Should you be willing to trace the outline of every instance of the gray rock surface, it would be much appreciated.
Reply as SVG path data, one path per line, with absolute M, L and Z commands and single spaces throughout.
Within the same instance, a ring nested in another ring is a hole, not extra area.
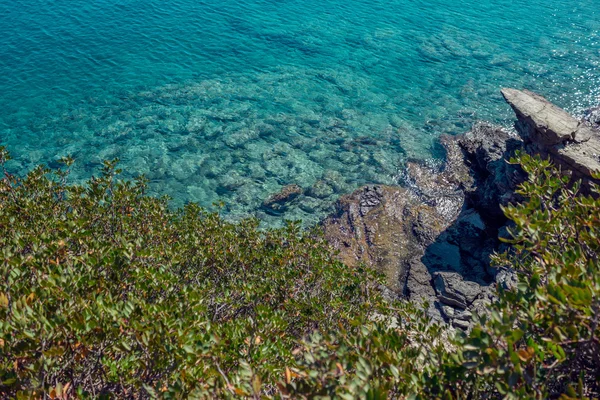
M 592 171 L 600 171 L 600 132 L 586 121 L 580 121 L 562 109 L 535 93 L 513 89 L 503 89 L 502 93 L 517 115 L 518 121 L 516 127 L 526 144 L 532 146 L 534 151 L 544 155 L 549 154 L 554 162 L 573 171 L 576 177 L 591 178 Z M 592 120 L 595 115 L 593 111 L 591 115 Z
M 455 272 L 436 272 L 434 275 L 434 284 L 436 292 L 441 302 L 453 306 L 447 302 L 449 298 L 454 304 L 458 303 L 459 308 L 465 309 L 472 304 L 475 299 L 481 295 L 482 291 L 481 285 L 471 281 L 465 281 L 461 275 Z
M 576 135 L 580 128 L 581 123 L 564 110 L 549 102 L 544 98 L 532 92 L 506 88 L 502 90 L 502 94 L 506 100 L 516 113 L 519 123 L 519 130 L 526 139 L 544 146 L 551 146 L 563 143 L 570 140 L 574 140 Z
M 593 128 L 600 129 L 600 107 L 596 107 L 589 110 L 585 113 L 584 120 L 590 124 Z
M 507 158 L 524 145 L 522 141 L 518 136 L 512 134 L 500 127 L 485 123 L 479 123 L 474 126 L 471 131 L 457 137 L 457 142 L 463 151 L 464 161 L 469 167 L 473 182 L 470 186 L 465 188 L 468 205 L 476 209 L 481 214 L 488 224 L 498 226 L 505 223 L 505 217 L 500 207 L 519 200 L 514 193 L 515 187 L 525 179 L 525 175 L 520 167 L 507 163 Z

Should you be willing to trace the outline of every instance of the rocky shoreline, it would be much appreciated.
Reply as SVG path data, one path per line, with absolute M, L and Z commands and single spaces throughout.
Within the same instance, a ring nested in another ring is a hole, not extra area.
M 520 167 L 506 162 L 518 150 L 550 157 L 555 164 L 573 172 L 573 176 L 586 182 L 595 181 L 590 171 L 600 170 L 600 108 L 589 110 L 584 120 L 579 120 L 535 93 L 505 88 L 502 93 L 517 115 L 516 133 L 485 123 L 476 124 L 470 132 L 457 136 L 442 136 L 440 140 L 446 151 L 446 163 L 439 169 L 417 162 L 408 162 L 404 185 L 400 186 L 369 185 L 341 198 L 336 204 L 336 211 L 322 222 L 326 238 L 339 253 L 339 258 L 349 265 L 364 263 L 382 272 L 386 276 L 388 297 L 429 304 L 428 313 L 431 317 L 461 329 L 468 329 L 474 313 L 482 314 L 494 299 L 497 285 L 511 286 L 516 281 L 512 271 L 490 267 L 490 255 L 504 247 L 498 236 L 507 235 L 507 220 L 499 207 L 519 200 L 514 188 L 527 177 Z

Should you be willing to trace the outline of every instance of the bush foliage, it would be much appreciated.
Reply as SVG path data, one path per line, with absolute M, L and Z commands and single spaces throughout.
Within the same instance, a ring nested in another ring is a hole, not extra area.
M 115 162 L 106 162 L 99 176 L 82 186 L 66 184 L 71 159 L 64 159 L 65 168 L 54 173 L 39 167 L 22 179 L 6 173 L 0 184 L 0 280 L 0 391 L 5 397 L 96 398 L 363 398 L 370 399 L 403 398 L 579 398 L 599 396 L 600 348 L 598 325 L 600 314 L 598 257 L 600 228 L 600 202 L 595 195 L 582 195 L 549 162 L 523 155 L 518 160 L 531 178 L 519 188 L 526 201 L 504 210 L 513 223 L 510 251 L 495 256 L 496 266 L 514 271 L 519 284 L 498 290 L 498 300 L 469 333 L 454 334 L 431 322 L 409 304 L 384 302 L 379 291 L 380 277 L 365 268 L 349 268 L 337 261 L 317 232 L 303 232 L 293 222 L 283 229 L 261 231 L 253 218 L 232 224 L 191 204 L 180 210 L 169 210 L 167 199 L 146 196 L 144 179 L 133 182 L 118 180 Z M 0 161 L 3 165 L 10 157 L 2 148 Z

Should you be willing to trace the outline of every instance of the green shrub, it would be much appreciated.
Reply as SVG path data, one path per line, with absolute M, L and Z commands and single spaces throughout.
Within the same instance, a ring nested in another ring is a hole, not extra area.
M 100 177 L 91 179 L 85 186 L 67 185 L 68 167 L 53 174 L 39 167 L 22 180 L 6 173 L 0 184 L 0 247 L 2 252 L 0 298 L 0 392 L 7 397 L 102 397 L 355 399 L 412 398 L 416 399 L 579 398 L 599 396 L 600 356 L 598 325 L 600 318 L 600 273 L 599 268 L 600 202 L 596 188 L 586 197 L 548 162 L 524 155 L 517 160 L 530 177 L 518 190 L 526 201 L 506 208 L 505 213 L 513 222 L 509 251 L 493 258 L 498 267 L 515 271 L 519 282 L 513 287 L 499 288 L 498 300 L 469 333 L 450 334 L 445 328 L 429 322 L 423 312 L 406 303 L 384 303 L 378 290 L 379 278 L 369 270 L 349 268 L 336 261 L 317 232 L 303 232 L 292 222 L 285 229 L 261 231 L 255 219 L 232 224 L 191 204 L 180 210 L 170 211 L 167 200 L 145 196 L 145 181 L 125 182 L 117 180 L 114 162 L 106 162 Z M 0 159 L 3 165 L 9 155 L 2 149 Z
M 53 174 L 39 167 L 23 179 L 6 174 L 0 185 L 0 281 L 0 392 L 12 397 L 67 392 L 85 398 L 111 394 L 118 397 L 161 395 L 168 397 L 235 397 L 259 393 L 272 394 L 287 365 L 293 365 L 297 340 L 316 330 L 329 331 L 369 318 L 381 300 L 374 291 L 375 276 L 366 270 L 348 268 L 335 260 L 324 242 L 313 234 L 300 232 L 298 225 L 290 223 L 285 229 L 260 231 L 256 219 L 230 223 L 191 204 L 178 211 L 169 210 L 167 200 L 144 196 L 144 180 L 132 183 L 117 180 L 114 162 L 106 162 L 100 177 L 91 179 L 85 187 L 65 184 L 71 160 L 65 160 L 67 170 Z M 8 154 L 2 149 L 1 162 L 8 160 Z
M 560 395 L 564 398 L 579 398 L 600 396 L 600 280 L 600 204 L 598 188 L 592 184 L 591 195 L 581 195 L 581 182 L 569 186 L 570 176 L 562 174 L 547 161 L 522 154 L 517 160 L 529 176 L 529 180 L 521 185 L 518 192 L 528 201 L 505 208 L 505 215 L 516 224 L 511 231 L 510 250 L 494 258 L 497 266 L 510 268 L 518 273 L 518 284 L 511 290 L 501 290 L 499 301 L 481 328 L 475 329 L 470 336 L 461 342 L 465 364 L 478 374 L 477 384 L 494 385 L 497 391 L 507 397 L 536 398 L 543 399 Z

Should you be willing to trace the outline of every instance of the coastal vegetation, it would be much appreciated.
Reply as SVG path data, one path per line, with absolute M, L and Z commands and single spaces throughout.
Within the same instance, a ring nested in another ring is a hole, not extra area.
M 0 391 L 5 398 L 256 398 L 365 398 L 460 399 L 483 398 L 591 398 L 600 396 L 600 262 L 600 202 L 596 185 L 581 186 L 546 160 L 522 154 L 511 162 L 520 164 L 529 177 L 517 190 L 524 200 L 503 209 L 513 223 L 507 238 L 508 251 L 494 256 L 494 265 L 515 275 L 516 282 L 498 286 L 497 299 L 469 332 L 455 332 L 429 320 L 425 313 L 411 304 L 384 300 L 381 277 L 364 266 L 349 267 L 339 262 L 317 230 L 305 231 L 291 221 L 284 229 L 262 230 L 254 218 L 232 223 L 193 204 L 172 211 L 168 199 L 147 196 L 145 179 L 119 180 L 116 161 L 105 162 L 100 174 L 81 186 L 67 183 L 73 159 L 63 159 L 63 168 L 53 172 L 39 166 L 22 179 L 5 171 L 0 188 Z M 8 151 L 1 149 L 0 164 L 9 160 Z

